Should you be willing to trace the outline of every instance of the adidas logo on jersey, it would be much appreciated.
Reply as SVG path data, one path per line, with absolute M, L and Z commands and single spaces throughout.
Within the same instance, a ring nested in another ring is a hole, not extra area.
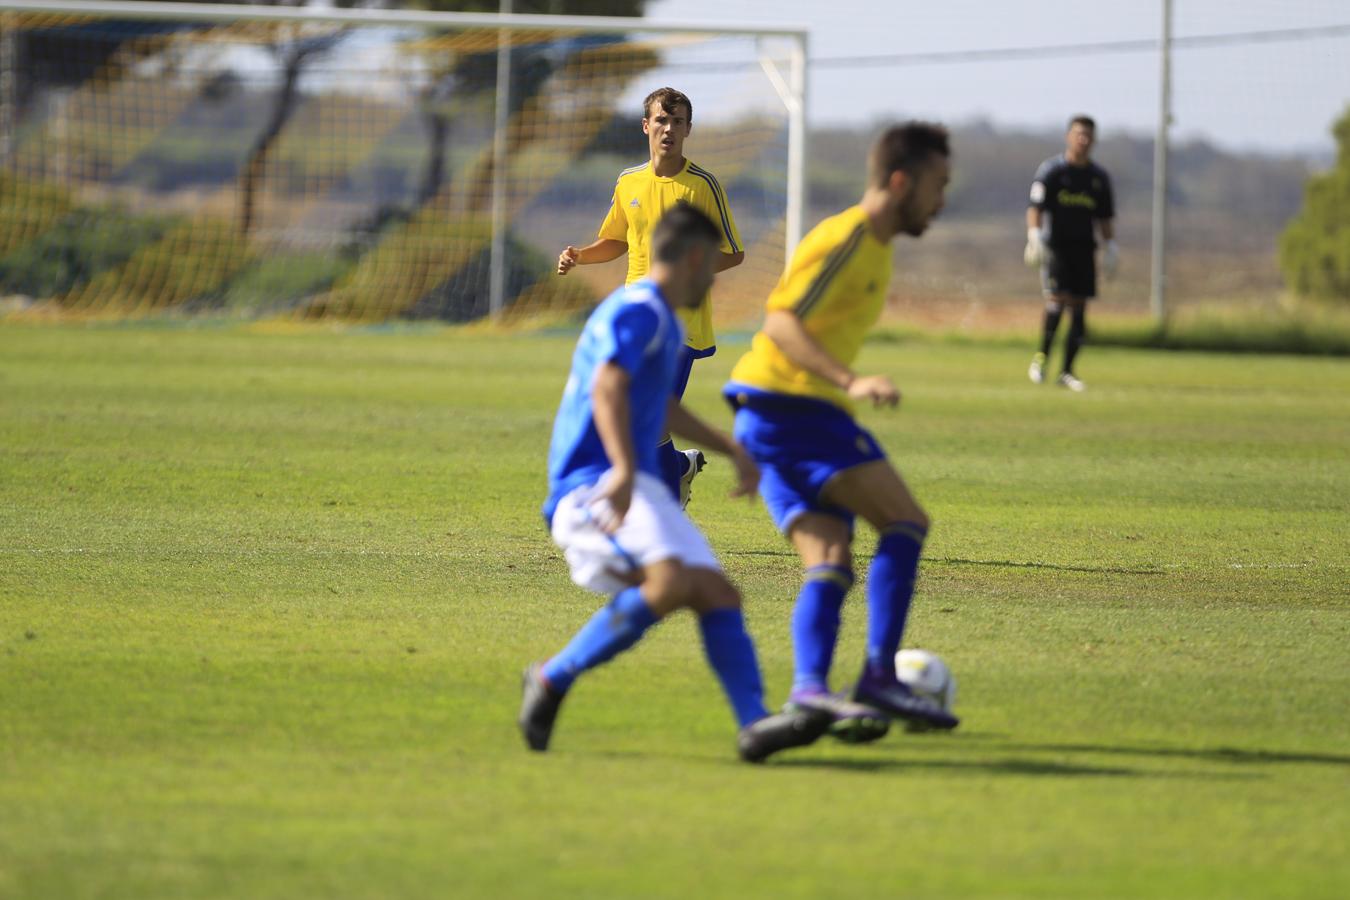
M 629 202 L 629 207 L 636 208 L 640 206 L 639 202 L 636 197 Z

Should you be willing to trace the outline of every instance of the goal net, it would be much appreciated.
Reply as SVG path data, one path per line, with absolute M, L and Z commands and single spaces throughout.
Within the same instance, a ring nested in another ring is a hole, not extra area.
M 564 279 L 552 274 L 561 248 L 593 241 L 620 171 L 648 158 L 640 100 L 653 89 L 670 84 L 692 97 L 695 120 L 685 153 L 718 176 L 729 197 L 747 254 L 747 263 L 718 280 L 713 306 L 723 324 L 753 319 L 776 278 L 800 221 L 802 35 L 566 18 L 170 5 L 0 2 L 0 295 L 7 310 L 61 316 L 215 315 L 376 322 L 424 319 L 463 322 L 490 317 L 538 321 L 572 316 L 623 282 L 623 261 L 578 270 Z

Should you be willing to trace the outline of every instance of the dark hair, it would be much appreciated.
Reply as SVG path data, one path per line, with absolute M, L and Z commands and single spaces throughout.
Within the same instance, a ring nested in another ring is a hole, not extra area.
M 1095 133 L 1096 128 L 1096 124 L 1093 118 L 1085 114 L 1078 114 L 1071 118 L 1067 130 L 1071 130 L 1076 125 L 1081 125 L 1091 130 Z
M 654 228 L 651 239 L 651 254 L 653 259 L 668 264 L 676 263 L 686 255 L 690 249 L 701 243 L 717 246 L 721 244 L 721 232 L 708 216 L 685 201 L 680 201 L 663 215 Z
M 868 161 L 869 177 L 872 184 L 878 186 L 884 185 L 894 171 L 902 171 L 911 176 L 934 155 L 949 157 L 950 153 L 948 132 L 944 127 L 930 123 L 911 121 L 890 128 L 880 135 L 871 148 Z
M 662 108 L 666 113 L 675 114 L 679 105 L 684 105 L 688 112 L 688 120 L 692 124 L 692 104 L 687 95 L 671 87 L 662 87 L 649 94 L 644 101 L 643 106 L 642 118 L 648 118 L 652 102 L 659 102 Z

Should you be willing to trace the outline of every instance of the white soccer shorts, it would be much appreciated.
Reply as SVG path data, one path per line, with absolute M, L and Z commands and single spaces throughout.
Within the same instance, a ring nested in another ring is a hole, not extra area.
M 598 489 L 593 485 L 575 489 L 560 500 L 553 517 L 551 530 L 554 541 L 563 551 L 570 568 L 572 580 L 581 587 L 605 595 L 612 595 L 631 585 L 630 577 L 638 568 L 674 558 L 686 566 L 720 571 L 721 567 L 706 539 L 686 515 L 663 482 L 647 473 L 637 473 L 630 509 L 615 534 L 607 534 L 595 523 L 596 501 L 591 500 Z

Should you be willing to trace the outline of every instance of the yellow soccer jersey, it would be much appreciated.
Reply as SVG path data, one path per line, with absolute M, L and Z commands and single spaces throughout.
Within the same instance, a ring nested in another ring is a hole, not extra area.
M 821 222 L 802 240 L 767 302 L 767 310 L 790 310 L 797 315 L 806 329 L 832 357 L 851 368 L 866 335 L 881 314 L 892 272 L 891 248 L 875 238 L 863 208 L 856 206 Z M 766 391 L 822 399 L 853 413 L 846 391 L 792 363 L 762 331 L 754 336 L 751 350 L 740 359 L 732 372 L 730 381 Z
M 625 241 L 627 245 L 628 269 L 625 283 L 630 284 L 646 275 L 650 267 L 649 242 L 651 231 L 664 212 L 683 200 L 707 214 L 722 233 L 721 251 L 727 254 L 741 252 L 741 241 L 725 194 L 715 176 L 687 159 L 682 170 L 673 177 L 658 177 L 653 172 L 650 162 L 622 171 L 617 181 L 610 209 L 599 231 L 599 238 Z M 686 343 L 698 357 L 711 355 L 716 346 L 709 300 L 706 296 L 698 308 L 677 310 L 686 330 Z

